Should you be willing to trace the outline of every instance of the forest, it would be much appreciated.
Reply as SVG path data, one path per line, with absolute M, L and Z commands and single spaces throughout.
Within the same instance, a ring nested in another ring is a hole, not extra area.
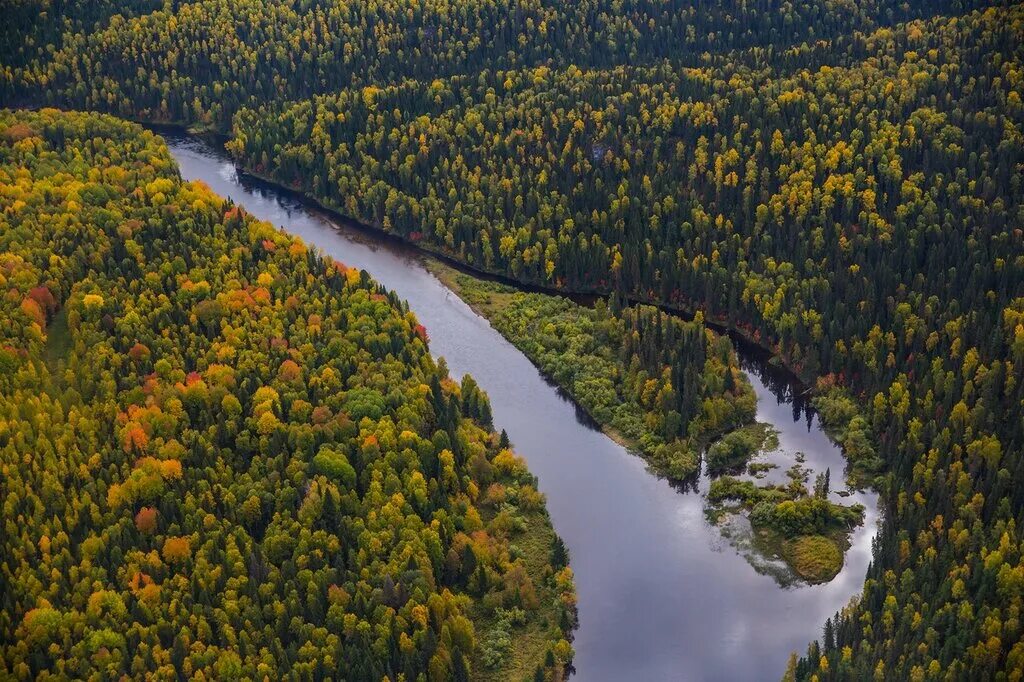
M 144 677 L 444 680 L 527 678 L 559 680 L 573 653 L 568 638 L 575 615 L 573 578 L 564 547 L 554 534 L 534 478 L 492 426 L 488 400 L 469 376 L 456 384 L 428 352 L 427 333 L 404 304 L 360 272 L 332 261 L 196 184 L 182 182 L 159 136 L 109 116 L 44 111 L 0 114 L 0 280 L 4 289 L 0 351 L 0 496 L 3 506 L 0 676 L 11 679 Z
M 359 221 L 481 270 L 570 292 L 596 292 L 696 313 L 765 347 L 815 389 L 821 413 L 852 458 L 879 481 L 886 511 L 862 593 L 831 620 L 786 674 L 796 680 L 1020 678 L 1024 670 L 1022 526 L 1024 522 L 1024 231 L 1024 66 L 1024 5 L 1009 1 L 944 0 L 928 3 L 741 0 L 589 0 L 571 3 L 476 0 L 454 6 L 444 2 L 199 0 L 111 16 L 102 8 L 72 13 L 57 27 L 43 0 L 20 1 L 18 38 L 0 43 L 0 102 L 60 105 L 220 131 L 239 162 Z M 87 375 L 46 409 L 68 412 L 83 395 L 119 388 Z M 60 256 L 32 267 L 61 270 L 89 257 L 69 235 Z M 128 233 L 120 260 L 137 271 L 141 244 Z M 214 341 L 197 339 L 182 349 L 155 338 L 148 345 L 181 356 Z M 22 343 L 37 369 L 47 347 L 41 333 Z M 90 367 L 116 362 L 98 347 L 84 346 Z M 19 156 L 6 171 L 13 187 L 28 181 Z M 149 271 L 146 286 L 168 287 L 179 273 L 163 275 Z M 26 296 L 39 279 L 4 274 Z M 221 320 L 219 307 L 196 310 L 196 321 Z M 39 202 L 4 197 L 5 221 L 17 200 L 32 210 Z M 381 666 L 387 644 L 359 660 Z M 173 363 L 160 381 L 186 384 Z M 24 143 L 8 126 L 5 154 Z M 8 349 L 2 364 L 16 372 L 20 355 Z M 19 540 L 19 556 L 35 556 L 39 546 Z M 39 594 L 47 582 L 36 576 L 23 591 Z M 167 294 L 132 299 L 174 306 Z M 85 303 L 71 323 L 89 328 Z M 373 586 L 365 585 L 361 607 L 373 604 Z M 54 307 L 42 301 L 40 331 Z M 4 334 L 29 334 L 12 320 Z M 445 644 L 448 665 L 462 660 Z M 27 394 L 47 395 L 31 382 Z
M 17 29 L 0 47 L 0 97 L 37 97 L 74 108 L 98 108 L 132 118 L 194 124 L 226 131 L 236 111 L 245 105 L 300 99 L 352 86 L 364 87 L 416 78 L 471 74 L 484 69 L 530 67 L 548 62 L 599 66 L 693 57 L 721 49 L 756 48 L 769 51 L 824 40 L 949 9 L 958 11 L 985 4 L 976 0 L 939 0 L 924 6 L 873 0 L 861 2 L 716 0 L 701 6 L 682 0 L 583 0 L 569 4 L 545 0 L 476 0 L 456 4 L 435 0 L 407 5 L 386 0 L 204 0 L 156 5 L 155 0 L 132 0 L 116 15 L 114 3 L 59 0 L 10 0 Z

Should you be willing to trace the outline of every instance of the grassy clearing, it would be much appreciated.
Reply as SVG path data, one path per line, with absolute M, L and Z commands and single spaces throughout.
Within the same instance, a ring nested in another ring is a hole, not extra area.
M 46 331 L 47 337 L 44 352 L 44 358 L 48 365 L 52 368 L 69 353 L 72 345 L 72 339 L 67 320 L 66 308 L 59 311 L 49 323 Z
M 834 539 L 820 535 L 810 535 L 795 538 L 782 543 L 781 552 L 783 557 L 799 576 L 810 583 L 819 583 L 831 581 L 843 567 L 844 552 Z
M 843 568 L 845 551 L 849 548 L 849 540 L 846 534 L 838 531 L 822 535 L 818 534 L 801 535 L 794 537 L 788 537 L 781 533 L 770 528 L 754 527 L 751 547 L 755 557 L 782 561 L 788 569 L 789 576 L 781 575 L 775 576 L 781 585 L 790 585 L 799 582 L 809 584 L 821 584 L 830 582 Z
M 459 271 L 433 258 L 426 258 L 426 267 L 446 286 L 453 291 L 476 312 L 487 319 L 491 319 L 506 310 L 518 296 L 525 296 L 525 294 L 510 286 L 497 282 L 477 278 Z
M 483 645 L 497 628 L 502 628 L 497 612 L 489 609 L 480 602 L 475 602 L 470 614 L 476 630 L 478 643 L 473 662 L 474 679 L 486 682 L 532 680 L 538 666 L 544 667 L 548 652 L 554 649 L 563 637 L 561 625 L 562 611 L 550 564 L 551 550 L 556 535 L 547 515 L 540 511 L 525 515 L 526 531 L 512 537 L 512 542 L 525 564 L 539 599 L 539 607 L 529 613 L 525 623 L 513 626 L 511 646 L 500 665 L 488 668 L 484 660 Z M 562 679 L 562 672 L 556 669 L 554 680 Z

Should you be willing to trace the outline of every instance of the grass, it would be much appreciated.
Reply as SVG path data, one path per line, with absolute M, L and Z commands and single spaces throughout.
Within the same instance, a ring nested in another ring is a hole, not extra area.
M 459 271 L 434 258 L 426 258 L 425 263 L 429 271 L 433 274 L 446 286 L 453 291 L 476 312 L 489 320 L 507 309 L 516 297 L 526 295 L 512 287 L 498 282 L 477 278 Z
M 827 535 L 802 535 L 790 538 L 770 528 L 754 528 L 751 543 L 751 548 L 756 556 L 781 560 L 791 572 L 789 578 L 783 575 L 775 576 L 781 585 L 787 586 L 799 582 L 810 584 L 821 584 L 829 582 L 836 577 L 843 567 L 845 550 L 849 548 L 849 540 L 845 533 L 839 531 L 831 532 Z
M 67 320 L 67 309 L 63 307 L 53 318 L 48 325 L 46 331 L 47 337 L 44 352 L 44 359 L 51 369 L 55 367 L 59 361 L 64 359 L 70 351 L 72 344 L 72 340 Z
M 836 541 L 828 537 L 820 535 L 807 535 L 782 542 L 781 555 L 800 577 L 811 583 L 819 583 L 831 581 L 839 572 L 843 565 L 843 550 Z

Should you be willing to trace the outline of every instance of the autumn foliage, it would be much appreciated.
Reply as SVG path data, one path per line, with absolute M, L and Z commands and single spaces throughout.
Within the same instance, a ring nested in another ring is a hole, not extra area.
M 203 185 L 182 183 L 162 141 L 140 127 L 109 117 L 44 110 L 0 115 L 0 356 L 0 501 L 6 530 L 0 533 L 0 577 L 4 602 L 0 625 L 0 679 L 171 677 L 218 679 L 464 679 L 485 665 L 478 640 L 496 608 L 524 608 L 537 636 L 526 642 L 528 667 L 557 676 L 572 655 L 564 637 L 574 613 L 557 598 L 572 587 L 554 582 L 552 565 L 528 568 L 512 549 L 513 536 L 474 506 L 477 491 L 497 482 L 514 492 L 534 485 L 524 466 L 496 477 L 488 464 L 497 455 L 497 436 L 478 420 L 487 398 L 479 390 L 464 414 L 458 388 L 433 361 L 407 308 L 369 279 L 337 267 L 288 236 L 226 204 Z M 447 559 L 461 528 L 470 526 L 485 552 L 478 560 Z M 552 533 L 542 509 L 515 506 L 513 493 L 506 508 L 531 520 L 520 533 Z M 502 675 L 502 659 L 487 658 L 492 674 Z
M 190 543 L 189 538 L 177 537 L 169 537 L 164 542 L 161 552 L 163 559 L 169 563 L 179 563 L 183 562 L 191 556 Z
M 135 514 L 135 526 L 140 532 L 147 533 L 151 533 L 156 529 L 158 513 L 156 509 L 152 507 L 143 507 Z

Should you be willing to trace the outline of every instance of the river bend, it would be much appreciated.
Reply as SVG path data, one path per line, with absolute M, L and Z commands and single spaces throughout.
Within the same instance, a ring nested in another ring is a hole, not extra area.
M 331 217 L 291 192 L 239 172 L 225 153 L 203 139 L 161 130 L 185 179 L 203 181 L 221 196 L 229 197 L 254 215 L 283 228 L 349 266 L 361 268 L 406 300 L 429 332 L 432 353 L 445 358 L 454 378 L 470 372 L 490 397 L 496 428 L 506 429 L 517 452 L 526 459 L 546 497 L 554 526 L 569 548 L 577 585 L 580 623 L 574 641 L 576 678 L 587 682 L 607 680 L 779 680 L 791 651 L 803 652 L 809 640 L 820 637 L 823 622 L 859 592 L 871 554 L 871 540 L 877 527 L 877 500 L 872 493 L 856 492 L 845 501 L 861 501 L 867 508 L 865 524 L 856 531 L 842 572 L 827 585 L 780 587 L 771 576 L 756 571 L 705 517 L 703 497 L 697 492 L 681 492 L 646 470 L 644 462 L 604 435 L 515 348 L 426 269 L 421 255 L 410 247 Z M 805 452 L 806 466 L 817 471 L 831 468 L 833 482 L 841 481 L 844 462 L 840 452 L 821 431 L 816 417 L 801 404 L 786 376 L 740 346 L 741 360 L 758 394 L 758 419 L 775 425 L 784 450 Z

